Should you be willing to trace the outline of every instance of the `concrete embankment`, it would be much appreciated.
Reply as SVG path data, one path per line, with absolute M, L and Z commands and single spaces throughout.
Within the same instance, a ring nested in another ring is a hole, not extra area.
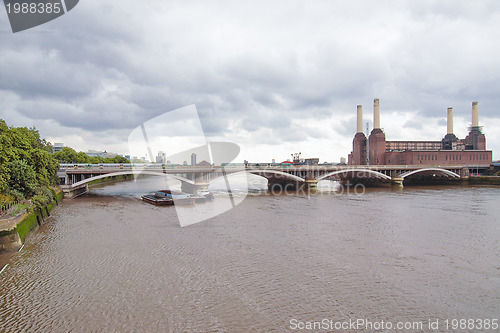
M 500 176 L 470 176 L 468 179 L 468 183 L 471 185 L 500 185 Z
M 53 208 L 61 202 L 63 198 L 63 193 L 60 189 L 56 195 L 56 200 L 55 200 L 42 209 L 37 209 L 33 207 L 12 217 L 6 219 L 0 220 L 0 251 L 17 251 L 22 245 L 31 232 L 37 229 L 50 214 Z

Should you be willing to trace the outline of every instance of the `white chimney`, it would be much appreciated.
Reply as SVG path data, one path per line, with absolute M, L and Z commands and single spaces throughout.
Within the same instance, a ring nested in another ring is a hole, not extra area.
M 362 133 L 363 131 L 363 127 L 362 110 L 362 105 L 357 105 L 357 133 Z
M 447 134 L 453 134 L 453 108 L 451 107 L 450 106 L 447 110 Z
M 473 101 L 472 104 L 472 127 L 478 127 L 478 103 L 477 101 Z
M 377 98 L 378 99 L 374 99 L 374 129 L 380 129 L 380 112 L 379 99 Z

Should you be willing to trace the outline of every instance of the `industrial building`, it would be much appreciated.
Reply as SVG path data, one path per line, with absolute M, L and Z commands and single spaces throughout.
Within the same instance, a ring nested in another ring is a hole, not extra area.
M 373 129 L 367 139 L 363 131 L 363 122 L 362 105 L 357 105 L 357 131 L 353 140 L 353 149 L 348 158 L 348 165 L 421 165 L 438 166 L 451 165 L 470 166 L 471 172 L 480 168 L 488 168 L 492 162 L 492 150 L 486 150 L 486 140 L 478 121 L 478 102 L 472 102 L 472 123 L 469 134 L 463 139 L 458 139 L 453 132 L 453 110 L 450 106 L 447 111 L 447 132 L 441 141 L 388 141 L 380 125 L 380 108 L 379 99 L 374 99 L 374 112 Z

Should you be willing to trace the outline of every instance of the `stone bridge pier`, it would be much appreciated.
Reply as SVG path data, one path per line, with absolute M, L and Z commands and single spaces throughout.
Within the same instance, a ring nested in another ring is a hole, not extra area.
M 88 192 L 88 184 L 83 184 L 78 186 L 66 185 L 61 185 L 62 190 L 64 195 L 64 198 L 71 199 L 81 195 L 87 192 Z
M 207 191 L 210 184 L 209 178 L 208 180 L 209 175 L 205 172 L 194 172 L 186 174 L 186 178 L 191 182 L 181 180 L 181 190 L 186 193 L 195 194 L 199 191 Z
M 313 170 L 307 170 L 303 175 L 304 181 L 302 186 L 306 188 L 307 189 L 316 189 L 317 187 L 318 182 L 319 174 L 317 171 Z

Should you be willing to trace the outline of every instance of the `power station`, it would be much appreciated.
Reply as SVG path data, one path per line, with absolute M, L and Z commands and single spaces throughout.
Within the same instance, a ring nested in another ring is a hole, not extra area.
M 463 139 L 458 139 L 453 132 L 453 108 L 447 108 L 447 133 L 441 141 L 387 141 L 385 135 L 380 126 L 380 106 L 379 99 L 374 99 L 374 111 L 373 129 L 367 139 L 363 131 L 363 114 L 361 105 L 357 105 L 357 131 L 353 140 L 353 149 L 348 158 L 348 165 L 418 165 L 441 166 L 450 165 L 471 166 L 471 171 L 483 168 L 488 168 L 492 162 L 492 150 L 486 150 L 486 139 L 478 120 L 478 102 L 474 101 L 472 105 L 472 123 L 469 134 Z

